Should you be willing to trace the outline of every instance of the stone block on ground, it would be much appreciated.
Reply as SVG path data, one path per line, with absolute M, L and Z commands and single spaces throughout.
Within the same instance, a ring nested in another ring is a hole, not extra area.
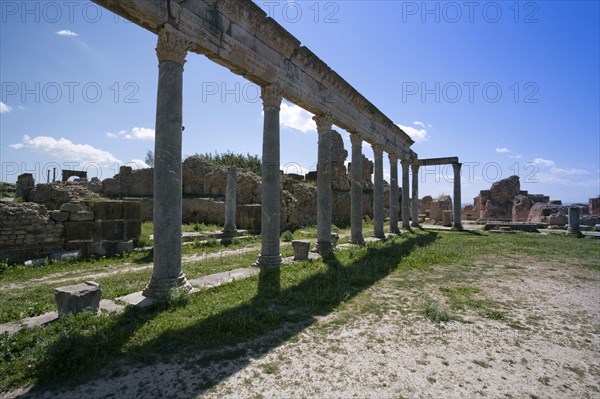
M 54 289 L 55 298 L 57 305 L 59 317 L 69 314 L 76 314 L 85 310 L 89 310 L 95 313 L 98 311 L 101 298 L 101 289 L 98 283 L 89 281 L 79 284 L 60 287 Z
M 294 260 L 297 261 L 307 260 L 309 256 L 310 246 L 311 243 L 310 240 L 293 240 L 292 245 L 294 253 Z

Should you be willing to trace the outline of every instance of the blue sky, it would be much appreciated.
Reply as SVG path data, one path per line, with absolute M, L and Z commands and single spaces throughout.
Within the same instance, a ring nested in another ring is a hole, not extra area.
M 415 139 L 414 149 L 420 158 L 458 156 L 463 163 L 463 204 L 498 180 L 518 173 L 524 189 L 568 202 L 581 202 L 600 194 L 600 10 L 598 2 L 511 2 L 311 1 L 291 2 L 270 1 L 257 3 Z M 43 182 L 48 168 L 88 169 L 90 176 L 111 177 L 121 164 L 142 161 L 148 149 L 153 149 L 157 81 L 156 36 L 90 2 L 1 1 L 0 24 L 0 181 L 15 181 L 18 174 L 31 171 Z M 262 118 L 258 87 L 198 54 L 188 54 L 184 77 L 184 155 L 209 152 L 261 153 Z M 314 170 L 317 157 L 317 135 L 309 113 L 284 102 L 281 115 L 281 167 L 289 172 Z M 451 167 L 420 170 L 420 195 L 452 194 Z M 341 131 L 347 150 L 350 146 L 347 132 Z M 364 154 L 372 160 L 372 150 L 365 144 Z

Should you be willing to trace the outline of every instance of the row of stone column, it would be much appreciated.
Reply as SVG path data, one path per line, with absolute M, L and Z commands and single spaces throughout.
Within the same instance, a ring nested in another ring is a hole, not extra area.
M 142 293 L 145 297 L 164 298 L 170 289 L 180 287 L 189 290 L 190 286 L 181 270 L 182 171 L 182 104 L 183 70 L 186 54 L 192 43 L 187 41 L 171 25 L 166 25 L 159 32 L 157 51 L 159 62 L 159 74 L 157 96 L 154 179 L 154 266 L 151 281 Z M 280 266 L 280 126 L 279 115 L 283 92 L 277 84 L 262 86 L 261 92 L 264 114 L 262 160 L 261 250 L 256 265 L 266 270 Z M 317 249 L 322 255 L 332 251 L 331 229 L 332 213 L 331 166 L 331 133 L 333 118 L 328 112 L 314 117 L 318 132 L 317 217 Z M 362 231 L 363 204 L 362 147 L 363 138 L 355 131 L 351 136 L 352 149 L 351 192 L 351 242 L 360 244 L 364 242 Z M 376 237 L 384 238 L 383 157 L 383 147 L 375 144 L 373 148 L 375 158 L 374 167 L 374 232 Z M 398 156 L 389 153 L 391 176 L 390 203 L 390 232 L 398 233 Z M 231 169 L 228 175 L 226 235 L 235 232 L 235 170 Z M 412 164 L 407 160 L 402 160 L 402 224 L 404 229 L 409 229 L 409 168 Z M 418 226 L 418 165 L 413 163 L 413 226 Z M 455 179 L 455 213 L 460 224 L 460 178 Z

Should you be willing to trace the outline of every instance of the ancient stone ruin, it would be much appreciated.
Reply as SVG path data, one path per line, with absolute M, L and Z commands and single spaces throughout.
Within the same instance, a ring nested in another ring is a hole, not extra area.
M 30 202 L 22 204 L 0 203 L 0 261 L 21 262 L 49 257 L 60 258 L 65 251 L 75 251 L 84 256 L 95 255 L 110 255 L 133 250 L 135 240 L 139 239 L 141 231 L 140 208 L 138 202 L 116 201 L 94 203 L 85 211 L 79 203 L 63 203 L 58 210 L 49 211 L 44 205 Z
M 550 200 L 549 196 L 541 194 L 531 194 L 520 189 L 520 180 L 518 176 L 510 176 L 509 178 L 493 183 L 489 190 L 482 190 L 478 196 L 474 198 L 474 205 L 465 206 L 462 212 L 462 220 L 469 220 L 517 222 L 540 224 L 547 224 L 553 226 L 563 226 L 568 224 L 568 207 L 563 205 L 560 200 Z M 593 226 L 600 223 L 599 215 L 594 213 L 594 205 L 600 204 L 600 199 L 591 198 L 589 204 L 578 204 L 572 205 L 581 209 L 580 220 L 582 224 Z

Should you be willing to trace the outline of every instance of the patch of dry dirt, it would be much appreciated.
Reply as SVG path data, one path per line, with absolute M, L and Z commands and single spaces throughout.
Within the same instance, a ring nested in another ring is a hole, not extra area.
M 507 320 L 489 320 L 467 310 L 460 315 L 464 322 L 433 323 L 424 317 L 419 307 L 419 296 L 424 287 L 408 288 L 398 275 L 392 275 L 362 293 L 339 311 L 317 319 L 309 326 L 286 326 L 291 338 L 285 338 L 286 328 L 253 341 L 218 353 L 191 354 L 183 361 L 134 369 L 123 364 L 104 370 L 101 377 L 84 385 L 58 393 L 61 398 L 99 397 L 190 398 L 199 396 L 209 398 L 280 398 L 284 397 L 355 398 L 429 398 L 433 397 L 456 398 L 492 397 L 496 398 L 575 397 L 600 399 L 600 272 L 573 266 L 536 263 L 506 266 L 496 265 L 472 278 L 468 284 L 481 289 L 481 295 L 497 304 L 506 316 Z M 446 284 L 461 284 L 463 276 Z M 47 393 L 35 397 L 52 397 L 57 393 Z

